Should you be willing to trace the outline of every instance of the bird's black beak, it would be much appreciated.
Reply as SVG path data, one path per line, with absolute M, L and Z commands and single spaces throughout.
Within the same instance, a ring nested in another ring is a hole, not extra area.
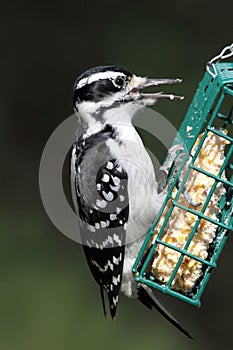
M 154 79 L 139 77 L 134 75 L 131 79 L 129 83 L 129 95 L 132 100 L 145 106 L 147 106 L 155 104 L 157 100 L 162 99 L 167 99 L 174 100 L 176 99 L 181 100 L 185 97 L 172 94 L 164 94 L 163 92 L 151 93 L 142 93 L 141 90 L 148 87 L 161 85 L 166 84 L 174 84 L 179 83 L 183 80 L 179 79 Z

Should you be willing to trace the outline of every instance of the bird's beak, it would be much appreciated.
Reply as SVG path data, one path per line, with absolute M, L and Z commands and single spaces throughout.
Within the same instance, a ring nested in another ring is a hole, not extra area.
M 172 84 L 179 83 L 183 80 L 179 79 L 154 79 L 139 77 L 134 75 L 131 79 L 129 83 L 129 95 L 131 99 L 132 100 L 145 106 L 154 105 L 157 100 L 162 99 L 167 99 L 174 100 L 176 99 L 181 100 L 185 97 L 182 96 L 178 96 L 173 94 L 164 94 L 163 92 L 151 93 L 142 93 L 141 90 L 148 87 L 166 84 Z

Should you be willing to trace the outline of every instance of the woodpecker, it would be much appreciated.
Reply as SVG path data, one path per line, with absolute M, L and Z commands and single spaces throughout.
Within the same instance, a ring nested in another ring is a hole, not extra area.
M 80 233 L 85 255 L 92 274 L 99 287 L 105 316 L 110 312 L 112 318 L 115 320 L 120 291 L 127 296 L 138 299 L 150 309 L 154 308 L 161 312 L 173 325 L 190 337 L 190 335 L 160 303 L 154 293 L 149 287 L 136 283 L 132 271 L 132 267 L 147 232 L 150 228 L 158 212 L 165 197 L 164 192 L 159 193 L 156 177 L 152 162 L 146 150 L 140 137 L 132 123 L 133 117 L 137 111 L 147 106 L 153 105 L 160 99 L 178 100 L 183 98 L 172 94 L 156 93 L 143 93 L 142 89 L 163 84 L 180 83 L 181 79 L 151 79 L 138 76 L 125 69 L 115 66 L 100 66 L 87 71 L 78 77 L 73 87 L 73 105 L 78 116 L 80 125 L 72 148 L 71 165 L 71 188 L 74 207 L 80 219 Z M 170 160 L 173 155 L 174 150 L 169 153 Z

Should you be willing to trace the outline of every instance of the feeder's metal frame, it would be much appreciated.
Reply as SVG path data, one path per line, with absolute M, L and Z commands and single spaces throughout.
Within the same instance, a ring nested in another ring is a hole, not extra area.
M 147 285 L 172 296 L 196 306 L 200 306 L 200 298 L 209 279 L 212 270 L 216 267 L 216 263 L 219 256 L 226 241 L 228 232 L 233 230 L 233 203 L 232 199 L 233 187 L 233 174 L 229 180 L 227 180 L 221 177 L 227 165 L 233 171 L 233 165 L 230 161 L 231 154 L 233 153 L 233 138 L 223 133 L 219 130 L 213 127 L 215 118 L 220 118 L 225 126 L 229 124 L 233 125 L 233 115 L 226 116 L 220 113 L 219 110 L 226 95 L 233 96 L 233 63 L 216 63 L 219 59 L 222 53 L 223 58 L 230 56 L 225 51 L 230 50 L 233 54 L 233 44 L 224 49 L 220 55 L 215 58 L 208 63 L 206 72 L 198 88 L 173 144 L 182 144 L 186 154 L 182 164 L 168 192 L 166 199 L 163 204 L 154 223 L 151 228 L 143 244 L 133 267 L 133 271 L 136 281 Z M 216 176 L 195 166 L 194 163 L 209 131 L 224 138 L 230 142 L 230 147 L 223 164 L 218 175 Z M 214 179 L 215 181 L 200 212 L 180 204 L 177 200 L 182 192 L 186 180 L 192 168 Z M 189 236 L 184 249 L 180 249 L 172 245 L 165 242 L 161 239 L 170 216 L 175 206 L 185 210 L 197 216 L 197 220 Z M 180 253 L 180 257 L 172 274 L 167 284 L 162 284 L 156 280 L 152 275 L 149 276 L 146 271 L 147 267 L 151 260 L 157 243 L 163 245 Z M 200 284 L 196 289 L 195 293 L 187 294 L 177 291 L 171 288 L 172 283 L 185 255 L 203 264 L 205 268 Z M 191 254 L 187 250 L 201 219 L 204 219 L 216 225 L 216 237 L 214 245 L 214 251 L 212 255 L 209 259 L 205 260 Z M 189 158 L 189 154 L 198 136 L 203 131 L 202 138 L 190 163 L 171 206 L 159 231 L 154 243 L 151 246 L 151 240 L 154 234 L 155 228 L 163 212 L 167 202 L 171 197 L 174 188 L 180 175 L 185 163 Z M 228 189 L 227 193 L 223 195 L 219 203 L 221 215 L 218 221 L 206 216 L 204 212 L 215 189 L 218 182 L 223 183 Z M 212 111 L 212 109 L 215 103 L 215 107 Z M 211 115 L 210 120 L 207 119 Z

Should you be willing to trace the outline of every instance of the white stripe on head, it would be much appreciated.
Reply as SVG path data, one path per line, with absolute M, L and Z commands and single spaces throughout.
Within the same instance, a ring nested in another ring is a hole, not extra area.
M 75 89 L 78 89 L 82 87 L 87 84 L 90 84 L 96 81 L 106 79 L 110 79 L 114 80 L 116 77 L 121 76 L 125 76 L 125 74 L 121 72 L 107 71 L 103 72 L 99 72 L 91 75 L 87 77 L 80 80 L 75 87 Z

